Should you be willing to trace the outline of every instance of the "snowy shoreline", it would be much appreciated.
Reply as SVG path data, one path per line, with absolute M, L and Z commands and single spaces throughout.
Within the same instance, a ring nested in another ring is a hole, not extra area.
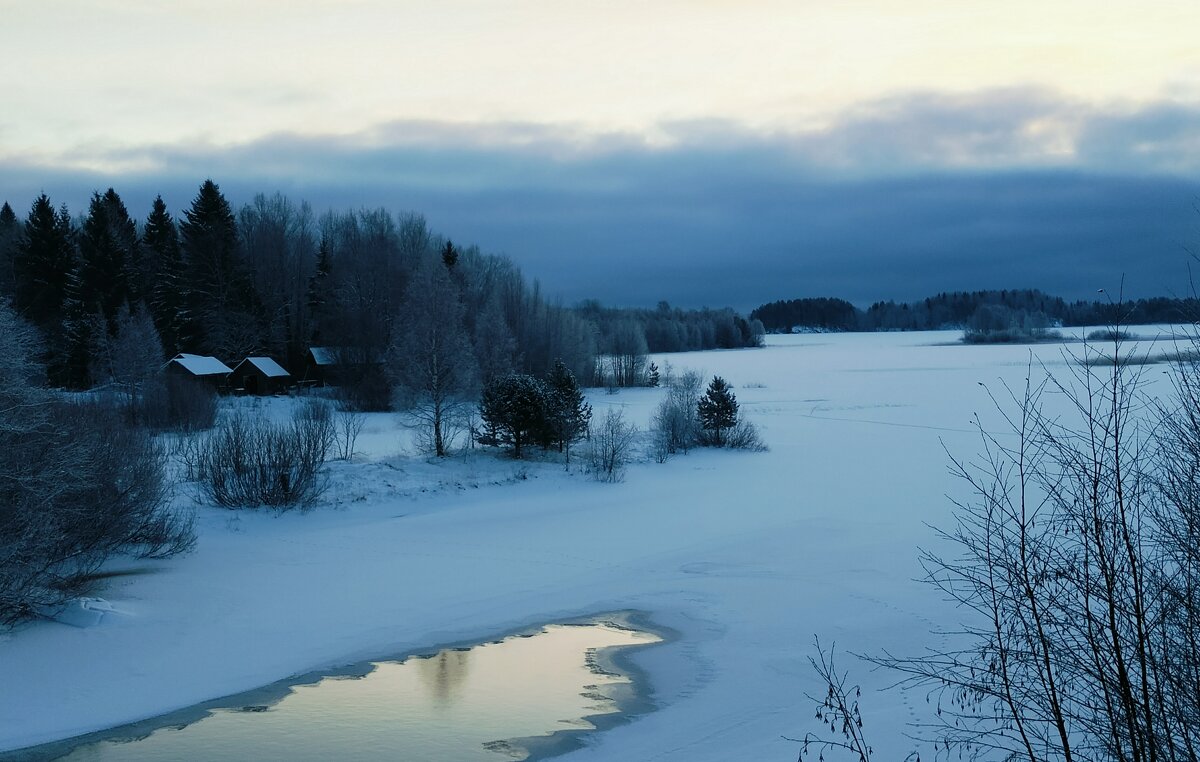
M 201 506 L 197 551 L 181 558 L 138 564 L 152 573 L 118 577 L 101 593 L 117 610 L 90 630 L 41 621 L 0 637 L 0 750 L 11 750 L 110 728 L 254 689 L 296 675 L 394 653 L 428 650 L 431 643 L 477 642 L 500 632 L 607 611 L 642 610 L 679 639 L 630 656 L 653 688 L 657 710 L 588 737 L 564 759 L 794 759 L 799 749 L 782 736 L 802 736 L 813 713 L 805 693 L 821 693 L 808 662 L 813 633 L 845 650 L 915 652 L 961 616 L 918 581 L 917 547 L 936 542 L 926 524 L 945 526 L 962 487 L 947 474 L 944 448 L 967 456 L 978 450 L 971 415 L 993 427 L 999 420 L 980 384 L 1022 384 L 1032 358 L 1063 368 L 1062 345 L 1012 346 L 935 345 L 946 333 L 773 336 L 767 349 L 660 356 L 655 362 L 720 374 L 733 384 L 744 412 L 761 426 L 770 452 L 695 451 L 662 464 L 635 464 L 620 485 L 598 484 L 553 463 L 519 463 L 485 454 L 435 462 L 397 454 L 400 437 L 393 416 L 373 418 L 363 440 L 367 461 L 332 465 L 330 498 L 309 513 L 237 513 Z M 877 750 L 908 749 L 904 728 L 924 710 L 924 700 L 897 692 L 874 693 L 889 677 L 857 668 Z M 644 428 L 662 390 L 640 389 L 588 395 L 599 414 L 612 404 Z

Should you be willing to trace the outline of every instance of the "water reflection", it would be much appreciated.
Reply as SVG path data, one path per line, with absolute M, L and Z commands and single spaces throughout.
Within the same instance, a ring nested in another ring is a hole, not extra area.
M 429 694 L 436 707 L 445 707 L 452 703 L 457 693 L 461 691 L 465 683 L 470 660 L 471 649 L 446 649 L 431 657 L 414 659 L 416 669 L 429 690 Z
M 380 662 L 364 677 L 328 677 L 309 685 L 296 685 L 284 698 L 272 704 L 253 703 L 216 710 L 197 722 L 181 727 L 163 727 L 140 739 L 108 739 L 78 747 L 60 759 L 79 761 L 166 760 L 480 760 L 525 759 L 525 750 L 505 740 L 546 736 L 557 731 L 592 728 L 585 718 L 620 711 L 611 694 L 616 687 L 630 684 L 630 679 L 598 665 L 597 653 L 604 649 L 643 645 L 660 641 L 656 635 L 602 623 L 582 625 L 551 625 L 533 635 L 517 636 L 465 650 L 447 649 L 429 657 L 414 657 L 401 662 Z

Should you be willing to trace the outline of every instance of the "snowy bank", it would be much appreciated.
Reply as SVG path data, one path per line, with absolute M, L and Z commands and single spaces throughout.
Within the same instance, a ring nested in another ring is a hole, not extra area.
M 821 692 L 807 661 L 814 632 L 848 649 L 914 651 L 931 642 L 930 628 L 953 625 L 957 614 L 918 581 L 917 548 L 935 542 L 927 523 L 946 525 L 952 496 L 963 489 L 949 477 L 942 445 L 957 453 L 975 453 L 974 411 L 990 426 L 997 423 L 980 383 L 1024 383 L 1031 354 L 1053 367 L 1065 364 L 1062 346 L 965 346 L 949 344 L 950 334 L 772 335 L 768 348 L 663 356 L 656 363 L 717 373 L 731 382 L 744 411 L 760 425 L 770 452 L 695 451 L 666 463 L 634 465 L 620 485 L 600 484 L 550 463 L 523 464 L 479 454 L 436 462 L 401 453 L 405 437 L 392 416 L 373 416 L 359 446 L 363 460 L 330 465 L 334 487 L 316 510 L 279 515 L 200 507 L 198 549 L 187 557 L 136 564 L 150 573 L 115 577 L 102 594 L 115 611 L 87 630 L 44 621 L 0 637 L 0 750 L 23 747 L 143 719 L 301 674 L 445 643 L 483 640 L 502 632 L 604 611 L 640 609 L 680 638 L 632 657 L 649 678 L 659 710 L 590 738 L 566 759 L 794 759 L 799 748 L 781 737 L 813 729 L 807 692 Z M 908 750 L 903 725 L 927 711 L 923 700 L 867 691 L 863 700 L 876 750 Z M 645 427 L 662 390 L 641 389 L 589 396 L 599 415 L 611 404 Z M 890 681 L 862 668 L 855 676 L 869 689 Z

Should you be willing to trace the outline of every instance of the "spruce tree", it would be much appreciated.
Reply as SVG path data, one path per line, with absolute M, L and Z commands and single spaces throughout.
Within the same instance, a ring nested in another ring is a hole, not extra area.
M 143 228 L 142 245 L 147 270 L 151 275 L 151 284 L 148 296 L 148 306 L 165 350 L 172 355 L 179 347 L 179 335 L 181 315 L 183 308 L 184 270 L 177 227 L 162 198 L 158 196 L 153 202 L 152 209 Z
M 144 286 L 136 227 L 119 196 L 111 187 L 105 194 L 94 193 L 78 237 L 78 258 L 68 279 L 64 307 L 64 338 L 66 353 L 66 385 L 85 389 L 91 382 L 91 369 L 97 349 L 115 332 L 119 313 L 137 298 Z
M 583 394 L 573 374 L 560 359 L 557 359 L 547 381 L 549 392 L 549 404 L 547 433 L 551 444 L 555 444 L 560 452 L 566 451 L 569 458 L 569 447 L 571 443 L 583 437 L 587 433 L 592 414 L 591 406 L 586 402 Z
M 446 245 L 442 248 L 441 255 L 443 263 L 448 270 L 453 270 L 458 262 L 459 255 L 451 240 L 447 240 Z
M 43 359 L 49 380 L 54 384 L 67 384 L 67 348 L 64 333 L 69 280 L 75 265 L 75 236 L 69 213 L 65 205 L 56 211 L 46 194 L 42 194 L 34 201 L 24 226 L 24 234 L 16 248 L 14 260 L 14 303 L 19 314 L 38 328 L 43 338 Z
M 212 180 L 206 179 L 180 225 L 181 245 L 185 272 L 179 339 L 182 346 L 192 351 L 232 359 L 255 351 L 263 344 L 257 312 L 257 299 L 241 256 L 237 224 L 229 203 Z
M 119 195 L 111 188 L 103 195 L 94 193 L 79 236 L 79 253 L 78 264 L 70 280 L 69 297 L 82 305 L 84 313 L 102 313 L 110 335 L 115 331 L 119 311 L 126 305 L 138 303 L 141 299 L 145 281 L 141 266 L 140 245 L 135 225 Z
M 11 206 L 6 201 L 0 208 L 0 302 L 14 295 L 15 282 L 14 263 L 20 232 L 19 222 Z
M 14 266 L 16 278 L 15 293 L 17 310 L 26 319 L 43 329 L 61 322 L 69 277 L 74 266 L 75 255 L 72 224 L 67 209 L 56 210 L 46 195 L 42 194 L 34 202 L 24 227 L 24 236 L 16 249 Z
M 315 344 L 320 344 L 328 333 L 328 325 L 331 321 L 334 304 L 332 273 L 333 265 L 328 237 L 323 235 L 319 244 L 314 274 L 309 278 L 306 296 L 310 322 L 309 340 Z
M 514 457 L 521 458 L 524 446 L 537 440 L 545 432 L 549 392 L 545 383 L 531 376 L 520 374 L 513 374 L 493 381 L 484 388 L 480 405 L 480 416 L 485 426 L 485 434 L 479 441 L 486 444 L 512 444 Z
M 699 400 L 697 406 L 698 418 L 707 443 L 722 447 L 726 441 L 723 433 L 737 425 L 738 403 L 731 389 L 722 377 L 715 375 L 704 395 Z

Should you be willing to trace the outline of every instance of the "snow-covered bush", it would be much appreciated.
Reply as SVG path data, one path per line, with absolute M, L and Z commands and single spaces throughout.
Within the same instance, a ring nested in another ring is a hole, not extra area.
M 143 385 L 138 418 L 154 429 L 187 432 L 201 431 L 212 428 L 217 419 L 218 403 L 215 391 L 203 382 L 163 373 Z
M 347 410 L 339 413 L 336 419 L 335 426 L 336 431 L 335 442 L 337 457 L 342 460 L 350 460 L 354 457 L 357 440 L 363 429 L 367 420 L 365 415 L 351 410 Z
M 598 427 L 595 427 L 584 449 L 584 457 L 590 474 L 597 480 L 611 482 L 620 481 L 623 477 L 625 467 L 632 457 L 633 444 L 638 432 L 636 426 L 626 421 L 620 409 L 610 408 Z
M 737 421 L 733 427 L 725 432 L 724 446 L 731 449 L 741 449 L 759 452 L 767 450 L 767 446 L 762 439 L 757 427 L 753 422 L 743 417 Z
M 238 412 L 218 429 L 199 441 L 195 453 L 195 473 L 205 494 L 217 504 L 231 508 L 267 506 L 283 509 L 310 505 L 322 495 L 328 485 L 320 469 L 334 440 L 332 419 L 322 419 L 316 408 L 301 408 L 292 422 L 274 423 L 263 417 Z
M 309 435 L 320 444 L 323 453 L 322 460 L 337 444 L 338 436 L 337 423 L 333 404 L 326 400 L 318 398 L 310 398 L 296 412 L 296 418 L 305 426 Z
M 696 444 L 700 425 L 696 415 L 702 381 L 700 374 L 693 371 L 687 371 L 675 376 L 668 365 L 665 381 L 667 388 L 666 396 L 656 409 L 652 419 L 653 451 L 657 460 L 663 463 L 670 455 L 687 451 Z
M 67 402 L 39 386 L 33 332 L 0 302 L 0 625 L 9 625 L 57 607 L 86 589 L 100 565 L 114 554 L 129 553 L 141 556 L 166 556 L 189 549 L 193 541 L 191 514 L 173 507 L 165 474 L 165 454 L 148 432 L 130 426 L 123 409 L 91 400 L 83 403 Z

